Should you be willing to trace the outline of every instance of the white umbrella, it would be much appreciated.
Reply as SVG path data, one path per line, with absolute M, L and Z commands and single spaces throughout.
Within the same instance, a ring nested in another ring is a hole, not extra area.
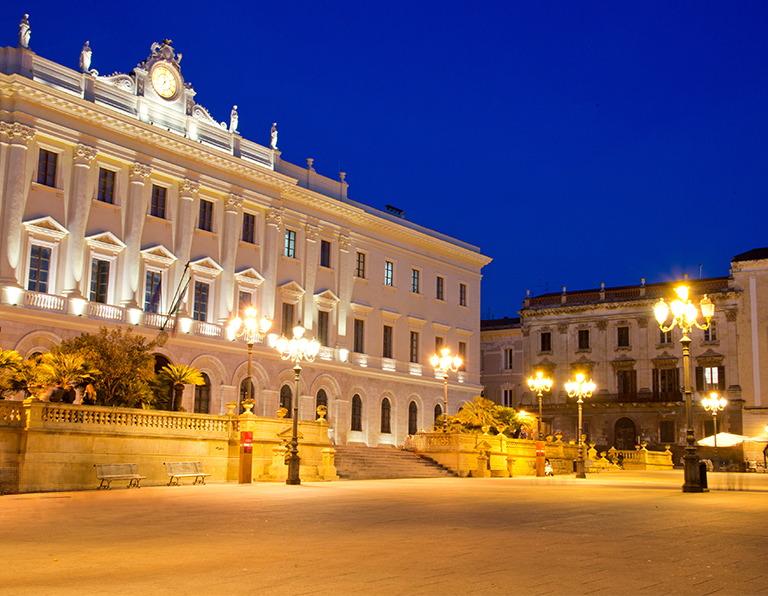
M 752 442 L 764 442 L 768 443 L 768 434 L 747 438 L 746 440 Z
M 717 434 L 717 439 L 716 443 L 718 447 L 728 447 L 738 445 L 749 439 L 749 437 L 740 435 L 722 432 Z M 698 445 L 711 447 L 715 445 L 715 439 L 714 435 L 698 441 Z

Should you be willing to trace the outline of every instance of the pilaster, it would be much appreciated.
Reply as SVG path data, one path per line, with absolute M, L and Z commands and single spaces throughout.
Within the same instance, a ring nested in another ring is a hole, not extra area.
M 269 207 L 265 217 L 266 226 L 263 263 L 264 290 L 261 295 L 261 314 L 273 320 L 275 319 L 275 309 L 277 266 L 279 254 L 282 247 L 280 232 L 283 224 L 284 208 Z
M 141 240 L 146 213 L 146 207 L 144 203 L 144 193 L 145 181 L 151 174 L 151 167 L 137 162 L 130 166 L 129 192 L 128 193 L 124 224 L 124 241 L 126 245 L 124 252 L 124 259 L 121 302 L 124 306 L 138 306 L 138 294 L 141 263 L 140 258 Z
M 318 239 L 319 233 L 319 226 L 308 223 L 305 227 L 305 248 L 304 253 L 306 256 L 303 262 L 304 272 L 303 286 L 305 290 L 302 324 L 308 331 L 315 330 L 314 322 L 316 318 L 316 306 L 314 302 L 314 292 L 317 269 L 319 261 Z M 316 335 L 316 333 L 310 335 Z
M 218 323 L 225 323 L 230 319 L 235 308 L 235 295 L 234 272 L 238 243 L 238 223 L 242 218 L 243 198 L 230 193 L 225 200 L 223 229 L 222 229 L 221 266 L 223 270 L 219 278 Z
M 97 154 L 97 149 L 79 143 L 74 150 L 74 168 L 72 186 L 68 208 L 67 219 L 67 226 L 70 232 L 67 239 L 66 260 L 64 286 L 64 294 L 74 297 L 83 297 L 82 283 L 84 272 L 85 246 L 86 248 L 85 235 L 91 204 L 91 197 L 89 192 L 88 177 L 91 163 Z

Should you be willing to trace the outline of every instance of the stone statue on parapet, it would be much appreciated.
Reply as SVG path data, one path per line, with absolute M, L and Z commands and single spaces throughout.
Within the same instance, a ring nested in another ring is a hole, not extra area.
M 234 105 L 230 115 L 230 119 L 229 132 L 233 133 L 237 132 L 238 120 L 237 105 Z
M 276 123 L 273 123 L 271 130 L 271 138 L 270 145 L 271 149 L 275 150 L 278 148 L 277 145 L 278 132 L 276 127 Z
M 29 43 L 31 35 L 31 30 L 30 25 L 28 20 L 29 14 L 24 14 L 19 26 L 19 34 L 18 47 L 22 48 L 29 49 Z
M 92 56 L 92 50 L 89 45 L 89 41 L 86 41 L 81 51 L 79 62 L 80 71 L 83 73 L 87 73 L 90 72 L 90 67 Z

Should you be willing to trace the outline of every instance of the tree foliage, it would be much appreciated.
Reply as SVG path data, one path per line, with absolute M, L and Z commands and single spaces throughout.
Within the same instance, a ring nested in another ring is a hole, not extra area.
M 474 433 L 481 432 L 484 426 L 488 426 L 493 434 L 497 434 L 499 428 L 503 429 L 504 434 L 511 437 L 516 437 L 522 427 L 530 425 L 530 418 L 523 412 L 519 412 L 512 408 L 499 406 L 492 401 L 482 397 L 475 397 L 473 401 L 464 404 L 456 415 L 448 418 L 448 432 L 463 432 Z M 438 417 L 435 428 L 438 432 L 442 431 L 442 417 Z
M 0 349 L 0 399 L 3 399 L 6 393 L 12 390 L 14 377 L 20 369 L 23 361 L 17 351 L 11 350 L 4 350 Z
M 181 401 L 183 394 L 184 385 L 191 384 L 198 385 L 203 385 L 205 381 L 201 373 L 194 367 L 186 365 L 177 365 L 169 364 L 162 368 L 158 376 L 160 381 L 165 382 L 172 385 L 174 391 L 173 410 L 177 412 L 181 405 Z

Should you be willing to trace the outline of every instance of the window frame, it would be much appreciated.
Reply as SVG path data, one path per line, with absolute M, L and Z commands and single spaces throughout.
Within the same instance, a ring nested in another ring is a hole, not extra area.
M 591 349 L 590 338 L 590 329 L 577 329 L 577 351 L 588 351 Z
M 193 292 L 193 309 L 192 316 L 193 320 L 200 322 L 208 322 L 211 305 L 211 283 L 200 279 L 194 279 Z M 204 297 L 204 305 L 201 304 Z
M 213 232 L 214 206 L 214 202 L 206 199 L 200 198 L 199 202 L 198 229 L 207 232 Z
M 459 306 L 467 307 L 467 284 L 461 283 L 459 285 Z
M 630 329 L 628 325 L 617 326 L 617 347 L 622 348 L 630 348 Z
M 362 279 L 366 279 L 366 269 L 367 253 L 361 251 L 357 251 L 356 254 L 355 277 Z
M 389 325 L 383 325 L 382 336 L 382 357 L 386 358 L 393 359 L 393 339 L 394 333 L 393 326 Z
M 58 159 L 60 152 L 44 147 L 39 147 L 38 158 L 38 162 L 35 179 L 37 184 L 51 188 L 58 188 L 57 183 L 57 176 L 59 169 Z M 45 167 L 41 172 L 41 164 L 45 163 Z M 45 154 L 46 159 L 42 160 Z M 52 161 L 48 160 L 52 156 Z M 52 168 L 52 172 L 48 171 Z
M 549 331 L 540 331 L 539 353 L 552 353 L 552 333 Z
M 363 420 L 362 416 L 363 412 L 363 405 L 361 396 L 358 394 L 354 394 L 352 401 L 351 411 L 350 430 L 353 432 L 363 432 Z
M 256 220 L 256 215 L 248 212 L 243 212 L 243 221 L 242 226 L 241 241 L 250 244 L 255 244 Z
M 323 310 L 318 310 L 317 329 L 317 339 L 321 346 L 327 347 L 329 344 L 330 312 Z
M 320 259 L 319 266 L 327 268 L 331 268 L 331 242 L 327 240 L 321 239 L 320 244 Z
M 418 363 L 419 349 L 419 332 L 411 330 L 410 332 L 409 349 L 409 362 L 414 363 Z
M 157 184 L 152 184 L 149 211 L 149 215 L 165 220 L 166 218 L 168 202 L 168 188 Z
M 288 258 L 297 259 L 297 231 L 286 228 L 285 232 L 284 241 L 284 256 Z
M 385 260 L 384 275 L 384 285 L 388 287 L 394 287 L 394 262 L 389 260 Z
M 411 283 L 411 293 L 416 294 L 421 294 L 420 289 L 420 283 L 421 271 L 416 268 L 412 268 Z
M 365 329 L 365 321 L 362 319 L 355 318 L 353 325 L 353 353 L 365 353 L 364 349 Z
M 445 281 L 444 277 L 440 276 L 436 276 L 436 280 L 435 295 L 436 300 L 444 301 L 444 289 Z
M 99 176 L 97 184 L 96 200 L 105 204 L 115 205 L 115 192 L 117 177 L 117 172 L 113 170 L 99 166 Z M 109 175 L 111 175 L 111 181 L 108 181 L 106 176 L 103 180 L 102 178 L 102 173 Z

